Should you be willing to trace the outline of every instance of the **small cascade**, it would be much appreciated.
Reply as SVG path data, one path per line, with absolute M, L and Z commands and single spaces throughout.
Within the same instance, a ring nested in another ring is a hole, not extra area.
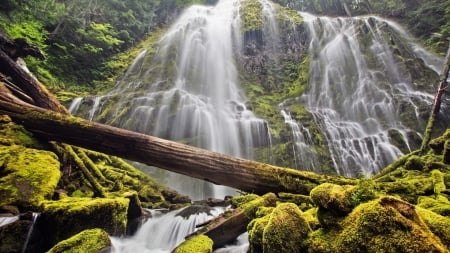
M 39 215 L 39 213 L 32 213 L 31 221 L 31 225 L 29 229 L 23 246 L 22 253 L 24 253 L 28 252 L 28 248 L 30 240 L 34 231 L 34 227 L 37 219 Z
M 113 237 L 111 238 L 113 246 L 112 253 L 137 253 L 135 252 L 167 253 L 171 252 L 174 248 L 184 241 L 186 236 L 197 230 L 196 225 L 201 224 L 217 216 L 225 210 L 224 208 L 208 208 L 197 206 L 191 206 L 179 210 L 168 212 L 164 212 L 160 210 L 150 210 L 151 214 L 151 218 L 146 222 L 142 226 L 134 236 L 127 238 L 119 238 Z M 193 211 L 195 213 L 189 213 Z
M 73 99 L 71 104 L 68 109 L 71 114 L 73 114 L 77 112 L 83 100 L 83 98 L 82 97 L 78 97 Z
M 8 216 L 4 217 L 0 217 L 0 227 L 7 225 L 16 221 L 20 219 L 19 218 L 18 216 Z
M 295 164 L 295 168 L 313 171 L 318 171 L 317 167 L 318 161 L 317 157 L 312 148 L 312 137 L 308 128 L 305 127 L 300 123 L 292 119 L 291 115 L 286 111 L 284 109 L 281 109 L 281 113 L 284 119 L 286 124 L 290 127 L 292 133 L 293 147 L 293 157 Z M 282 105 L 279 107 L 283 108 Z

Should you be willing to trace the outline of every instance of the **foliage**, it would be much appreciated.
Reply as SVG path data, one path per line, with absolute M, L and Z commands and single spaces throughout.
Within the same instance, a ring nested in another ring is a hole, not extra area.
M 155 0 L 131 0 L 127 1 L 115 0 L 91 0 L 69 1 L 40 0 L 30 1 L 20 1 L 4 0 L 0 7 L 0 28 L 13 38 L 22 37 L 27 39 L 29 43 L 41 49 L 47 57 L 46 62 L 39 62 L 30 58 L 26 59 L 27 65 L 34 74 L 54 91 L 62 89 L 78 92 L 88 91 L 92 93 L 96 88 L 96 83 L 107 79 L 113 85 L 112 79 L 117 76 L 119 71 L 123 72 L 129 63 L 122 65 L 120 70 L 113 64 L 118 53 L 133 47 L 146 37 L 149 33 L 161 27 L 176 18 L 180 10 L 192 4 L 207 3 L 212 3 L 216 1 L 206 0 L 169 0 L 165 1 Z

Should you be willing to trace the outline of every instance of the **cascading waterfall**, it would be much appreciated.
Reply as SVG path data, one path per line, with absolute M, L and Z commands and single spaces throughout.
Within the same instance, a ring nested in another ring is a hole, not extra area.
M 219 1 L 215 7 L 193 6 L 186 10 L 175 23 L 159 41 L 157 52 L 151 55 L 141 54 L 129 69 L 125 76 L 109 94 L 94 99 L 94 104 L 87 117 L 94 120 L 104 112 L 104 104 L 120 95 L 115 107 L 112 117 L 118 117 L 119 126 L 152 135 L 185 143 L 210 150 L 235 156 L 252 159 L 254 146 L 269 146 L 270 138 L 266 121 L 258 118 L 245 106 L 246 99 L 240 89 L 238 75 L 235 62 L 235 49 L 241 47 L 242 41 L 240 34 L 239 0 L 232 1 Z M 174 189 L 189 195 L 195 199 L 205 199 L 209 197 L 222 197 L 226 195 L 235 194 L 233 190 L 222 187 L 217 187 L 179 175 L 172 175 L 165 181 Z M 123 111 L 127 112 L 126 117 L 120 118 Z M 197 189 L 191 189 L 193 184 Z
M 417 107 L 415 100 L 428 104 L 432 102 L 432 96 L 417 90 L 406 77 L 401 74 L 388 43 L 380 30 L 380 26 L 388 23 L 375 17 L 341 18 L 316 17 L 304 13 L 305 21 L 308 25 L 311 36 L 310 49 L 311 59 L 309 83 L 309 90 L 303 98 L 308 110 L 313 114 L 317 123 L 325 134 L 329 145 L 329 149 L 336 169 L 339 174 L 348 176 L 369 175 L 374 174 L 402 154 L 399 148 L 391 144 L 389 131 L 394 130 L 400 133 L 408 146 L 408 132 L 413 130 L 408 128 L 400 121 L 399 100 L 404 100 L 412 107 Z M 369 49 L 363 52 L 360 46 L 361 29 L 366 29 L 372 36 Z M 371 57 L 373 62 L 368 62 L 367 54 Z M 381 66 L 382 70 L 374 68 L 374 65 Z

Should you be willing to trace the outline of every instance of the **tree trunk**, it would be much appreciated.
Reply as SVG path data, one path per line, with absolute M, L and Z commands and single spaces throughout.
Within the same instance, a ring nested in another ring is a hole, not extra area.
M 308 195 L 311 189 L 324 182 L 340 184 L 355 184 L 357 180 L 336 176 L 328 176 L 315 173 L 284 168 L 237 158 L 174 142 L 122 129 L 88 121 L 72 116 L 54 112 L 22 103 L 20 105 L 10 102 L 0 94 L 0 113 L 9 115 L 14 120 L 23 125 L 29 130 L 49 140 L 62 142 L 113 155 L 200 179 L 246 191 L 259 194 L 270 192 L 288 192 Z
M 68 113 L 67 109 L 62 105 L 59 102 L 52 94 L 48 92 L 46 88 L 36 79 L 28 73 L 22 68 L 14 61 L 4 52 L 0 49 L 0 69 L 3 74 L 10 76 L 13 80 L 15 85 L 19 87 L 23 92 L 34 100 L 35 104 L 43 108 L 49 109 L 57 112 Z
M 449 75 L 450 67 L 450 44 L 448 50 L 445 60 L 445 64 L 442 72 L 440 76 L 439 86 L 434 101 L 432 111 L 430 116 L 425 130 L 423 139 L 420 150 L 422 155 L 427 149 L 428 144 L 431 138 L 431 133 L 433 129 L 436 118 L 439 113 L 441 105 L 441 100 L 447 85 L 447 80 Z

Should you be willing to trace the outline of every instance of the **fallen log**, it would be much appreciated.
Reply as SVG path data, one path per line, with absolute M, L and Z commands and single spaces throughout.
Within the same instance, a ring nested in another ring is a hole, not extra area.
M 142 134 L 118 128 L 89 121 L 63 113 L 58 113 L 23 103 L 19 105 L 4 98 L 0 95 L 0 113 L 9 115 L 15 121 L 24 126 L 29 130 L 51 141 L 57 141 L 89 149 L 139 162 L 196 178 L 205 180 L 217 184 L 229 186 L 247 192 L 261 194 L 269 192 L 283 192 L 298 193 L 308 195 L 311 189 L 320 184 L 326 182 L 340 184 L 355 184 L 358 180 L 337 176 L 329 176 L 310 172 L 284 168 L 238 158 Z
M 33 99 L 36 105 L 41 107 L 55 111 L 61 112 L 68 113 L 67 109 L 59 103 L 59 102 L 38 80 L 28 73 L 21 67 L 11 58 L 2 50 L 0 50 L 0 72 L 5 74 L 13 79 L 15 85 L 21 89 L 25 94 Z

